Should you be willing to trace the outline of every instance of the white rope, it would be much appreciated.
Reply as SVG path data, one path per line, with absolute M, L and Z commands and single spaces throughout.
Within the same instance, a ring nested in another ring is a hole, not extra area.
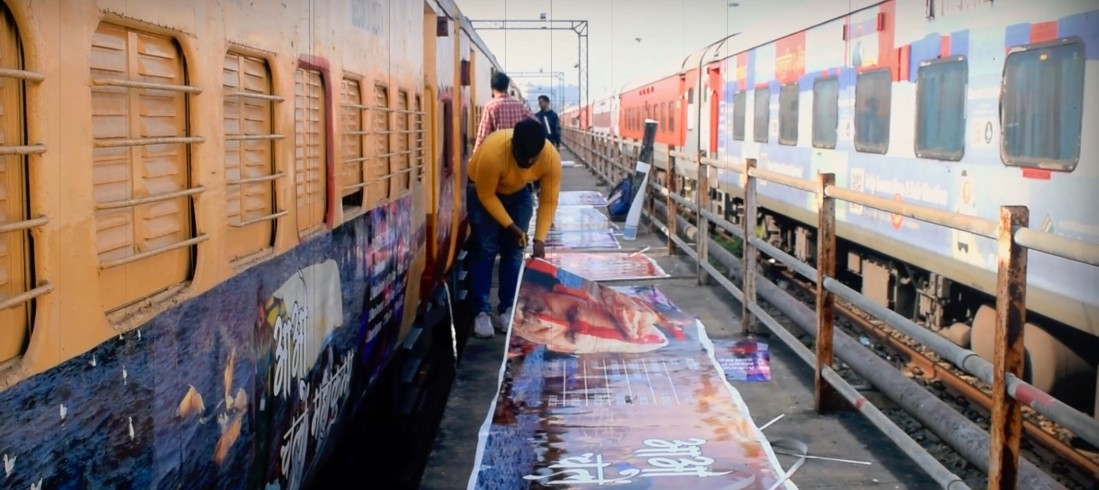
M 798 458 L 790 468 L 783 473 L 778 481 L 771 486 L 769 490 L 775 490 L 781 487 L 804 464 L 807 459 L 812 459 L 864 465 L 871 465 L 871 462 L 853 460 L 820 456 L 809 455 L 807 446 L 804 442 L 794 439 L 784 438 L 769 441 L 774 453 Z M 765 429 L 784 417 L 786 414 L 781 414 L 759 428 L 761 432 Z
M 781 454 L 798 457 L 798 460 L 771 486 L 769 490 L 775 490 L 781 487 L 804 463 L 808 456 L 808 449 L 806 444 L 801 441 L 792 439 L 777 439 L 770 442 L 773 451 L 777 454 Z M 785 448 L 789 450 L 785 452 L 774 450 L 777 448 Z
M 448 283 L 445 279 L 443 283 L 449 315 L 449 320 L 451 333 L 452 351 L 454 367 L 456 368 L 458 361 L 456 328 L 454 321 L 454 311 L 452 305 L 452 301 Z

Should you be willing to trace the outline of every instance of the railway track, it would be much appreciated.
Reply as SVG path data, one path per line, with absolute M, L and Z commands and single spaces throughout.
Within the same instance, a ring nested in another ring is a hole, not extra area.
M 836 323 L 836 327 L 844 330 L 878 355 L 898 368 L 905 376 L 918 382 L 985 430 L 990 427 L 991 387 L 955 367 L 916 341 L 838 298 L 836 298 L 836 311 L 842 320 Z M 1021 455 L 1071 489 L 1092 489 L 1099 480 L 1099 455 L 1078 450 L 1071 445 L 1074 437 L 1070 432 L 1029 408 L 1023 406 L 1024 436 Z M 895 407 L 887 411 L 916 441 L 925 441 L 927 449 L 941 460 L 949 460 L 950 465 L 962 479 L 987 478 L 984 474 L 925 429 L 902 409 Z M 779 267 L 778 277 L 794 288 L 783 288 L 810 307 L 815 301 L 814 284 L 791 271 Z M 839 366 L 836 371 L 848 379 L 859 377 L 857 373 L 845 366 Z M 727 240 L 739 240 L 719 229 L 716 234 Z M 798 335 L 807 346 L 812 346 L 812 336 Z M 777 318 L 782 314 L 775 311 L 771 314 Z M 793 327 L 794 334 L 805 334 Z
M 864 336 L 882 348 L 872 350 L 895 365 L 908 377 L 918 381 L 980 426 L 987 429 L 991 404 L 991 388 L 954 367 L 914 341 L 879 321 L 870 319 L 867 314 L 837 299 L 837 312 L 844 320 L 842 328 L 858 337 Z M 1029 443 L 1024 445 L 1024 456 L 1071 488 L 1093 488 L 1087 482 L 1093 483 L 1099 470 L 1095 455 L 1086 454 L 1070 446 L 1071 434 L 1028 407 L 1024 407 L 1024 433 Z M 796 284 L 802 293 L 798 297 L 803 298 L 813 286 L 784 272 L 789 283 Z

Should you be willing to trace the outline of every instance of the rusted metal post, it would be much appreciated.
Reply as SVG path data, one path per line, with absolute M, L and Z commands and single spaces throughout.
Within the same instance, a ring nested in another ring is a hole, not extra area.
M 826 189 L 835 184 L 835 176 L 831 173 L 818 174 L 817 180 L 816 199 L 818 210 L 817 248 L 816 254 L 818 277 L 816 284 L 816 316 L 818 333 L 816 343 L 815 390 L 814 406 L 818 413 L 836 408 L 838 396 L 834 389 L 824 378 L 824 367 L 831 367 L 833 360 L 833 352 L 835 305 L 834 294 L 824 287 L 825 278 L 835 278 L 836 260 L 835 214 L 835 204 L 834 199 L 826 195 Z
M 749 237 L 755 236 L 757 209 L 757 178 L 751 174 L 757 164 L 756 159 L 748 158 L 745 164 L 745 170 L 741 177 L 742 187 L 744 191 L 744 215 L 742 221 L 743 230 L 742 253 L 743 274 L 742 293 L 744 297 L 742 304 L 742 335 L 749 335 L 755 333 L 756 321 L 754 314 L 749 310 L 749 305 L 756 302 L 756 273 L 757 251 L 755 247 L 749 243 Z
M 669 230 L 667 241 L 668 254 L 673 256 L 676 252 L 676 248 L 675 241 L 671 238 L 678 235 L 678 220 L 674 219 L 678 214 L 677 202 L 670 196 L 677 192 L 676 162 L 676 158 L 673 154 L 676 150 L 675 145 L 668 145 L 669 152 L 668 163 L 664 177 L 665 181 L 664 185 L 668 193 L 665 197 L 665 207 L 668 211 L 668 215 L 674 218 L 666 219 Z
M 709 191 L 709 166 L 702 161 L 702 149 L 696 154 L 697 168 L 697 179 L 698 187 L 696 194 L 698 233 L 696 237 L 696 242 L 698 266 L 696 271 L 698 284 L 703 285 L 709 284 L 709 274 L 701 265 L 708 264 L 709 222 L 702 210 L 708 210 L 710 206 Z
M 1008 372 L 1021 379 L 1024 373 L 1024 326 L 1026 319 L 1026 290 L 1027 250 L 1014 241 L 1014 227 L 1029 225 L 1029 210 L 1022 206 L 1001 206 L 1000 211 L 1000 221 L 998 241 L 998 264 L 994 364 L 993 362 L 992 413 L 990 432 L 990 447 L 988 489 L 1012 490 L 1017 488 L 1017 477 L 1019 470 L 1019 454 L 1022 429 L 1021 404 L 1008 395 L 1006 379 Z

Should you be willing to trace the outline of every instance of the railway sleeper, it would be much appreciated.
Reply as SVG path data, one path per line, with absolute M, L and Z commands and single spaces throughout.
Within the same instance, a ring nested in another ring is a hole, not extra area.
M 970 349 L 989 362 L 993 362 L 994 350 L 995 298 L 940 274 L 898 260 L 839 237 L 837 241 L 837 279 L 879 305 L 888 308 L 933 331 L 961 347 Z M 1099 378 L 1097 372 L 1099 340 L 1079 333 L 1072 328 L 1029 312 L 1025 332 L 1026 363 L 1023 379 L 1037 388 L 1081 411 L 1099 418 Z M 816 229 L 766 209 L 758 208 L 756 236 L 796 258 L 815 267 L 816 261 Z M 715 189 L 711 194 L 711 210 L 737 226 L 743 223 L 744 203 L 741 199 Z M 760 252 L 759 260 L 766 277 L 776 280 L 778 271 L 788 269 Z

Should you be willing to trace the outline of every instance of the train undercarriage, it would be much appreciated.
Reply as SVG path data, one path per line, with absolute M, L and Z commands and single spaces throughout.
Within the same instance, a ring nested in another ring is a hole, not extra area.
M 462 251 L 443 282 L 435 288 L 408 336 L 366 397 L 363 410 L 356 416 L 355 423 L 333 450 L 326 466 L 317 472 L 317 480 L 306 488 L 333 488 L 351 481 L 369 482 L 371 487 L 393 489 L 415 489 L 419 486 L 456 377 L 456 368 L 469 337 L 472 317 L 464 306 L 468 286 L 467 269 L 468 253 Z

